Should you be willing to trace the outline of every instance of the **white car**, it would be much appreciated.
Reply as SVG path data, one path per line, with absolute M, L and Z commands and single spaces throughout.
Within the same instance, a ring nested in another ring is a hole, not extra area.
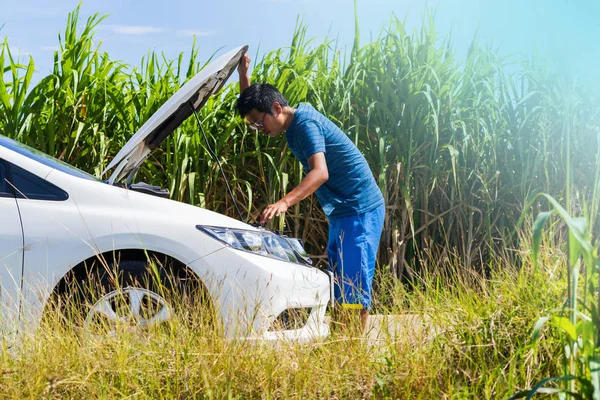
M 300 242 L 208 210 L 166 199 L 162 191 L 141 185 L 130 184 L 132 177 L 150 153 L 187 118 L 196 112 L 212 94 L 221 89 L 247 50 L 246 45 L 231 51 L 210 64 L 188 82 L 149 119 L 110 163 L 107 170 L 117 167 L 107 181 L 102 181 L 54 158 L 0 135 L 0 261 L 2 332 L 10 335 L 37 328 L 44 312 L 52 312 L 48 301 L 63 296 L 83 300 L 86 294 L 73 296 L 77 286 L 69 283 L 86 281 L 95 275 L 105 289 L 82 308 L 84 327 L 100 318 L 110 326 L 124 320 L 139 326 L 163 323 L 173 317 L 176 297 L 167 296 L 150 283 L 153 269 L 148 267 L 148 259 L 158 260 L 154 268 L 163 279 L 173 278 L 177 285 L 195 285 L 205 291 L 228 337 L 273 340 L 284 338 L 306 340 L 328 335 L 329 328 L 325 321 L 326 307 L 331 298 L 331 277 L 310 264 Z M 120 284 L 108 277 L 111 268 L 121 275 Z M 127 300 L 126 311 L 116 306 L 116 297 Z M 154 304 L 152 313 L 141 308 L 148 303 Z M 125 178 L 129 183 L 118 184 Z

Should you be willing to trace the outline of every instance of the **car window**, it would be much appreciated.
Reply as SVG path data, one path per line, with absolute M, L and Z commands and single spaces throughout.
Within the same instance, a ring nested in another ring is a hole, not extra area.
M 63 190 L 43 179 L 11 163 L 5 162 L 5 166 L 7 171 L 7 182 L 12 187 L 17 198 L 33 200 L 63 201 L 68 199 L 68 194 Z
M 0 145 L 45 165 L 70 175 L 85 179 L 99 181 L 101 180 L 69 164 L 59 160 L 44 153 L 0 134 Z
M 0 159 L 0 197 L 14 197 L 13 191 L 12 191 L 10 186 L 8 185 L 7 178 L 6 170 L 5 166 L 4 161 Z

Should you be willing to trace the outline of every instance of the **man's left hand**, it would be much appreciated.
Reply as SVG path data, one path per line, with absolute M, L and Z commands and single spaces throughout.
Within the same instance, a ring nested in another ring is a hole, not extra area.
M 282 213 L 286 212 L 288 208 L 288 205 L 286 201 L 282 199 L 275 203 L 267 206 L 261 215 L 261 224 L 264 224 L 267 220 L 271 220 L 274 216 L 278 216 Z

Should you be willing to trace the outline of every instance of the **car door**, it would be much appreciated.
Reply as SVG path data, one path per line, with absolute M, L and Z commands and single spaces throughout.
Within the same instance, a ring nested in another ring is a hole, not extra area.
M 82 217 L 73 214 L 72 209 L 69 204 L 65 204 L 69 196 L 66 192 L 43 178 L 13 163 L 6 162 L 7 173 L 9 185 L 13 187 L 22 227 L 22 264 L 21 307 L 21 325 L 31 322 L 35 323 L 37 316 L 41 314 L 45 305 L 40 299 L 45 299 L 60 276 L 56 276 L 53 266 L 60 262 L 61 258 L 68 253 L 69 245 L 78 238 L 79 226 L 72 221 Z
M 0 328 L 3 334 L 13 333 L 18 325 L 18 320 L 21 295 L 21 286 L 23 262 L 23 235 L 21 221 L 17 203 L 13 190 L 7 179 L 7 163 L 0 158 L 0 308 Z

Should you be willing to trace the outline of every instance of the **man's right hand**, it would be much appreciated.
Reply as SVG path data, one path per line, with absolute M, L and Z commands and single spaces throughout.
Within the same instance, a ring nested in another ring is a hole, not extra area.
M 240 88 L 240 93 L 244 91 L 248 87 L 250 86 L 249 66 L 251 59 L 246 53 L 240 60 L 237 70 L 238 69 Z

